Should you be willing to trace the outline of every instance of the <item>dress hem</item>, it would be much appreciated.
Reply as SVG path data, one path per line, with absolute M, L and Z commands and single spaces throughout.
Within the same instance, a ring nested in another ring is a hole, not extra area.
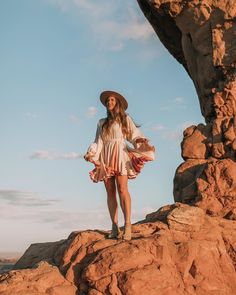
M 99 182 L 117 175 L 127 175 L 128 179 L 135 179 L 141 171 L 144 166 L 145 163 L 149 161 L 152 161 L 152 159 L 146 156 L 137 157 L 132 151 L 128 151 L 129 156 L 134 170 L 134 174 L 123 174 L 122 172 L 116 171 L 113 169 L 109 167 L 110 172 L 101 178 L 96 179 L 96 173 L 99 168 L 95 167 L 92 171 L 89 172 L 90 179 L 95 183 L 97 183 Z

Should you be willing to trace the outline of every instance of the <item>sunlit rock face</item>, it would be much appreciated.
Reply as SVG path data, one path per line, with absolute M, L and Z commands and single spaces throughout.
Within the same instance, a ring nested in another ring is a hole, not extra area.
M 210 216 L 201 208 L 180 203 L 176 203 L 161 208 L 154 212 L 150 212 L 144 219 L 132 225 L 132 240 L 128 241 L 105 238 L 108 232 L 99 230 L 88 230 L 72 232 L 67 239 L 58 242 L 38 243 L 30 246 L 15 266 L 16 269 L 4 274 L 0 275 L 0 295 L 7 295 L 87 295 L 141 295 L 173 295 L 216 295 L 234 295 L 236 288 L 236 221 L 223 218 Z
M 184 132 L 184 137 L 181 144 L 182 150 L 182 156 L 185 162 L 178 167 L 174 180 L 174 192 L 175 200 L 184 202 L 197 204 L 213 215 L 229 216 L 236 207 L 236 84 L 236 24 L 235 20 L 236 14 L 236 0 L 229 0 L 138 0 L 139 5 L 163 44 L 174 57 L 183 65 L 194 84 L 199 99 L 201 111 L 206 123 L 188 127 Z

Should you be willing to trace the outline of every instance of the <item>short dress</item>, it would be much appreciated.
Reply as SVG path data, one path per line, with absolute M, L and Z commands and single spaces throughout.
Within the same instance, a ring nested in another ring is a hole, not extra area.
M 127 113 L 126 119 L 129 132 L 129 137 L 124 137 L 120 124 L 115 121 L 111 126 L 109 134 L 105 136 L 102 133 L 102 126 L 106 119 L 104 118 L 100 119 L 97 125 L 97 129 L 94 142 L 89 146 L 87 152 L 91 152 L 91 160 L 98 161 L 100 162 L 100 166 L 96 166 L 93 170 L 88 173 L 93 182 L 97 182 L 102 181 L 115 175 L 127 175 L 129 179 L 134 179 L 140 172 L 144 165 L 148 161 L 153 161 L 155 158 L 155 152 L 149 144 L 135 143 L 138 138 L 146 138 L 144 134 L 135 125 L 131 118 Z M 132 147 L 127 143 L 129 142 L 134 146 Z

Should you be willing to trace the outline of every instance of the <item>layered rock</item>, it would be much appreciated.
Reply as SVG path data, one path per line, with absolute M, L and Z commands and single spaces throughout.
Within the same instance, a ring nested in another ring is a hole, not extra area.
M 74 285 L 69 282 L 62 276 L 57 267 L 49 264 L 45 261 L 42 261 L 34 265 L 32 269 L 17 270 L 13 270 L 0 276 L 0 295 L 44 295 L 46 294 L 51 295 L 76 295 L 77 289 Z
M 174 195 L 176 201 L 195 203 L 215 215 L 224 216 L 233 212 L 236 207 L 236 180 L 235 176 L 236 164 L 236 48 L 236 2 L 232 0 L 146 0 L 138 0 L 139 5 L 160 39 L 172 55 L 183 65 L 193 82 L 195 86 L 199 99 L 202 114 L 205 119 L 206 124 L 200 124 L 196 126 L 191 126 L 185 130 L 182 144 L 182 156 L 185 162 L 177 168 L 174 183 Z M 217 205 L 212 206 L 212 200 L 215 196 Z M 208 188 L 206 193 L 204 188 Z
M 156 212 L 148 214 L 145 219 L 132 225 L 132 241 L 127 241 L 105 238 L 107 231 L 92 230 L 80 231 L 71 233 L 68 239 L 54 243 L 36 244 L 30 246 L 16 266 L 18 268 L 27 268 L 31 269 L 15 270 L 0 276 L 0 295 L 14 294 L 19 295 L 27 294 L 36 295 L 46 294 L 63 295 L 77 294 L 100 295 L 104 294 L 121 295 L 148 295 L 152 294 L 165 295 L 171 294 L 188 295 L 194 294 L 201 295 L 211 294 L 218 295 L 233 295 L 236 288 L 236 221 L 229 220 L 218 217 L 211 217 L 202 209 L 195 206 L 191 206 L 179 203 L 159 208 Z

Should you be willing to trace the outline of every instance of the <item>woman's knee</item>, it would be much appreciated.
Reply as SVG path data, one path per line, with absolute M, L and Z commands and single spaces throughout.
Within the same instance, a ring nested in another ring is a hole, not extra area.
M 117 188 L 119 195 L 124 195 L 128 194 L 128 184 L 127 179 L 124 175 L 123 177 L 119 176 L 121 177 L 117 177 L 116 181 L 117 183 Z
M 122 184 L 118 184 L 117 187 L 117 189 L 119 193 L 119 195 L 126 195 L 128 193 L 128 189 L 127 186 Z

